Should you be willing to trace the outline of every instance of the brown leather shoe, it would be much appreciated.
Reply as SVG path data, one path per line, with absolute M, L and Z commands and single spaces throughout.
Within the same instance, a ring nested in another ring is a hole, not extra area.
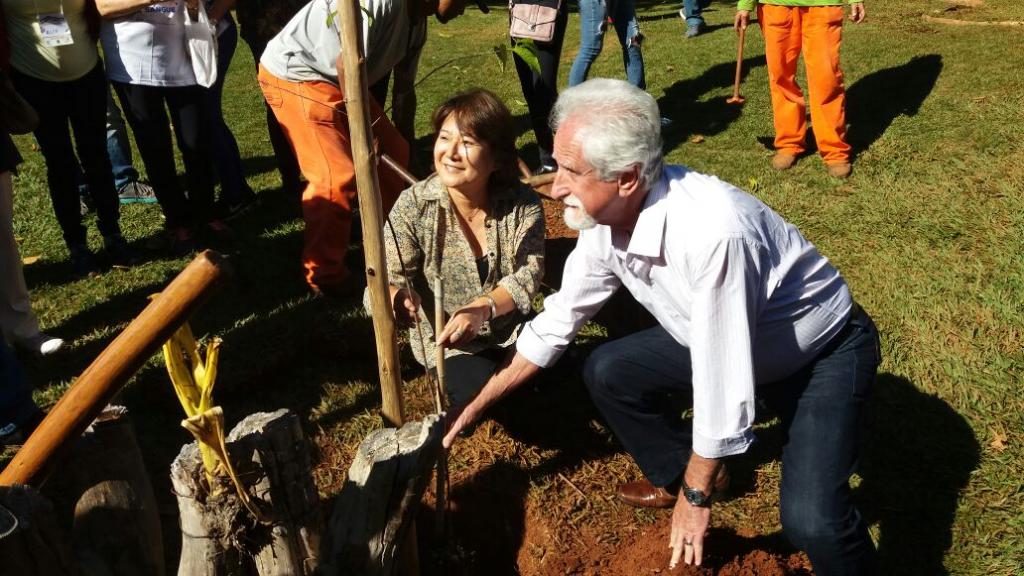
M 618 499 L 625 503 L 635 507 L 656 508 L 670 508 L 674 506 L 678 497 L 662 487 L 655 487 L 647 478 L 642 479 L 620 485 L 617 492 Z M 715 481 L 713 496 L 717 498 L 727 491 L 730 483 L 730 476 L 726 466 L 722 464 Z
M 850 175 L 852 168 L 851 164 L 848 162 L 840 162 L 826 165 L 828 175 L 833 178 L 840 179 L 845 179 Z
M 795 164 L 797 157 L 793 155 L 780 152 L 776 152 L 771 161 L 772 167 L 776 170 L 782 171 L 790 168 Z

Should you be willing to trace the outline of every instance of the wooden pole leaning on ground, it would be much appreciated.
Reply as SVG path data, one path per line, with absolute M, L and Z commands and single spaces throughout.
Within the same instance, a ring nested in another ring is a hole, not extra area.
M 226 274 L 228 267 L 221 254 L 207 250 L 196 257 L 107 347 L 86 369 L 49 413 L 0 475 L 0 485 L 27 484 L 38 486 L 42 483 L 53 464 L 70 442 L 75 441 L 124 385 L 216 288 Z
M 378 359 L 379 376 L 382 396 L 382 414 L 387 426 L 400 427 L 403 422 L 403 406 L 400 369 L 395 321 L 390 309 L 387 270 L 383 248 L 383 213 L 370 118 L 369 96 L 361 37 L 362 27 L 358 0 L 344 0 L 337 2 L 342 56 L 344 65 L 343 90 L 350 131 L 350 137 L 360 210 L 367 281 L 370 297 Z
M 739 28 L 738 35 L 738 41 L 737 58 L 735 74 L 733 95 L 725 102 L 732 104 L 741 104 L 746 101 L 740 94 L 740 86 L 742 71 L 742 64 L 744 48 L 746 26 Z

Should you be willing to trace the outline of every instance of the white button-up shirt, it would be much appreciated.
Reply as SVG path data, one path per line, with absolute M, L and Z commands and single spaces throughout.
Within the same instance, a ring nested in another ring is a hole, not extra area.
M 753 440 L 752 426 L 755 415 L 755 384 L 773 382 L 789 376 L 812 360 L 843 327 L 852 309 L 852 299 L 841 275 L 800 232 L 759 200 L 713 176 L 704 175 L 680 166 L 667 166 L 660 181 L 649 192 L 632 234 L 601 225 L 582 232 L 566 263 L 560 291 L 545 300 L 544 311 L 522 329 L 516 350 L 539 367 L 551 366 L 582 327 L 623 284 L 674 339 L 691 351 L 693 392 L 693 451 L 707 459 L 745 452 Z

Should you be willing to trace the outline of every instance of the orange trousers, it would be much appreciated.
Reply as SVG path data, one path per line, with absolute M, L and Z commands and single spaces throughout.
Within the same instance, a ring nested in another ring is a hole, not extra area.
M 350 273 L 344 261 L 349 247 L 353 207 L 357 201 L 357 191 L 348 124 L 342 92 L 338 86 L 328 82 L 291 82 L 272 75 L 261 64 L 258 76 L 260 86 L 269 105 L 296 153 L 300 169 L 308 182 L 302 196 L 302 208 L 305 225 L 302 258 L 308 284 L 315 288 L 328 288 L 344 282 Z M 406 167 L 409 161 L 409 145 L 383 113 L 379 105 L 371 99 L 371 117 L 375 147 Z M 378 169 L 383 211 L 387 214 L 405 185 L 404 181 L 390 169 Z
M 796 156 L 806 150 L 806 106 L 803 92 L 796 82 L 797 60 L 803 54 L 806 71 L 811 120 L 818 149 L 826 164 L 849 162 L 850 147 L 846 140 L 845 107 L 845 93 L 839 55 L 842 35 L 843 6 L 795 7 L 764 4 L 758 4 L 758 17 L 764 38 L 776 137 L 774 143 L 776 151 Z

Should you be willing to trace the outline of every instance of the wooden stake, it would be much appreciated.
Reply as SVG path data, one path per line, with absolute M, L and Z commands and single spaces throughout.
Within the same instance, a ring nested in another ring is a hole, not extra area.
M 24 484 L 39 485 L 44 482 L 48 471 L 70 442 L 78 438 L 120 389 L 201 304 L 225 276 L 227 265 L 218 253 L 207 250 L 196 257 L 107 347 L 78 378 L 74 384 L 62 397 L 0 475 L 0 485 Z
M 350 137 L 361 215 L 362 234 L 371 309 L 377 311 L 390 310 L 387 269 L 383 247 L 383 213 L 370 118 L 369 98 L 361 36 L 361 16 L 358 0 L 343 0 L 337 3 L 344 73 L 343 90 L 350 131 Z M 403 404 L 395 319 L 391 313 L 375 313 L 372 317 L 377 349 L 383 418 L 388 426 L 400 427 L 403 422 Z
M 446 393 L 445 366 L 445 349 L 438 338 L 445 326 L 444 295 L 444 280 L 442 276 L 437 276 L 435 283 L 434 291 L 435 297 L 435 325 L 436 369 L 435 404 L 437 415 L 441 418 L 444 410 L 444 398 Z M 446 487 L 448 477 L 447 464 L 447 452 L 442 446 L 439 451 L 436 470 L 435 503 L 436 507 L 435 522 L 435 541 L 438 546 L 443 545 L 445 537 L 445 518 L 447 506 Z

